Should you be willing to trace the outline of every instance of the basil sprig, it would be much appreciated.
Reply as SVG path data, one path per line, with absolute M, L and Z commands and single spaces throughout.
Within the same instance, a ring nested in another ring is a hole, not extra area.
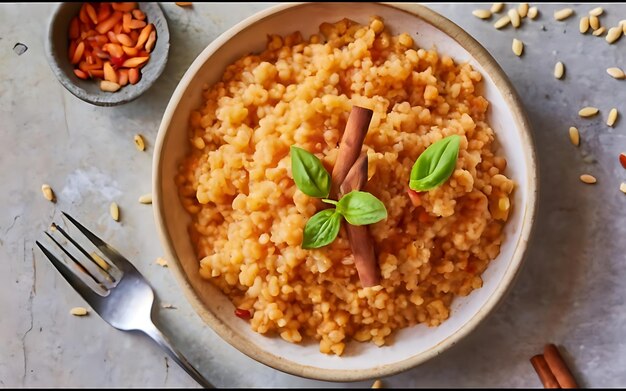
M 319 158 L 305 150 L 291 145 L 291 158 L 292 172 L 296 185 L 303 193 L 312 197 L 323 198 L 329 196 L 331 179 L 330 175 L 325 169 Z
M 460 144 L 460 136 L 456 135 L 451 135 L 430 145 L 418 158 L 412 168 L 410 175 L 409 188 L 416 191 L 427 191 L 435 188 L 447 181 L 454 171 L 458 155 Z
M 353 191 L 345 195 L 338 201 L 327 199 L 330 191 L 330 175 L 325 169 L 319 159 L 312 154 L 303 149 L 293 146 L 291 148 L 292 172 L 296 186 L 304 193 L 313 197 L 324 198 L 321 200 L 336 207 L 325 209 L 312 216 L 307 222 L 304 228 L 302 248 L 309 249 L 322 247 L 331 243 L 338 235 L 343 217 L 352 225 L 366 225 L 375 223 L 387 218 L 387 212 L 383 203 L 370 193 L 361 191 Z

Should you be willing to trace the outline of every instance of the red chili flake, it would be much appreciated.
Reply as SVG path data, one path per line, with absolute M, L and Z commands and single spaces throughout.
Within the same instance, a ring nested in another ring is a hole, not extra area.
M 249 311 L 245 309 L 237 308 L 234 312 L 236 316 L 245 320 L 249 320 L 251 317 L 250 311 Z
M 409 188 L 407 191 L 409 197 L 413 205 L 413 206 L 417 207 L 421 205 L 420 193 L 414 190 Z
M 111 56 L 110 60 L 112 64 L 115 68 L 119 68 L 122 67 L 127 58 L 125 54 L 120 57 L 117 57 Z
M 626 169 L 626 153 L 621 153 L 619 156 L 619 160 L 622 166 Z

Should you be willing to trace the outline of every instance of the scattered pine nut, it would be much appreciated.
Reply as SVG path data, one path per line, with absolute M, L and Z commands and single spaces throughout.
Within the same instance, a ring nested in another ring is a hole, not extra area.
M 579 31 L 583 34 L 585 34 L 588 30 L 590 26 L 589 25 L 589 17 L 587 16 L 583 16 L 580 20 L 579 27 Z
M 621 27 L 622 25 L 623 33 L 624 34 L 626 35 L 626 20 L 621 20 L 619 24 Z
M 597 16 L 595 17 L 602 15 L 603 11 L 603 9 L 602 7 L 599 7 L 595 8 L 590 11 L 589 10 L 589 15 L 593 16 Z
M 70 310 L 70 314 L 71 314 L 75 316 L 84 316 L 88 314 L 88 312 L 86 308 L 82 307 L 75 307 Z
M 617 119 L 618 113 L 617 109 L 616 108 L 612 108 L 609 113 L 607 121 L 607 125 L 611 127 L 613 127 Z
M 578 114 L 582 117 L 591 117 L 595 115 L 599 112 L 599 109 L 594 107 L 585 107 L 581 109 Z
M 523 42 L 517 39 L 513 39 L 512 47 L 512 51 L 518 56 L 521 56 L 524 48 Z
M 139 197 L 138 201 L 143 204 L 152 204 L 152 195 L 150 192 Z
M 491 11 L 482 9 L 479 9 L 472 11 L 472 14 L 477 17 L 481 19 L 487 19 L 491 18 L 492 15 Z
M 116 221 L 119 221 L 119 209 L 118 205 L 114 202 L 113 201 L 110 205 L 110 214 L 112 218 Z
M 191 2 L 175 2 L 176 5 L 182 7 L 192 6 L 193 3 Z
M 490 9 L 491 12 L 493 13 L 497 13 L 501 12 L 504 6 L 504 3 L 493 3 Z
M 598 30 L 593 31 L 592 35 L 597 36 L 601 36 L 606 30 L 604 26 L 602 26 L 597 29 Z
M 509 10 L 507 14 L 508 14 L 511 23 L 515 28 L 519 27 L 521 23 L 521 19 L 517 9 L 513 8 Z
M 554 12 L 554 16 L 555 20 L 560 21 L 564 20 L 571 16 L 573 14 L 573 10 L 570 8 L 565 8 Z
M 597 181 L 595 177 L 591 175 L 587 174 L 584 174 L 580 176 L 580 180 L 585 183 L 588 184 L 595 184 Z
M 607 69 L 607 73 L 612 77 L 616 79 L 624 79 L 626 76 L 626 75 L 622 69 L 616 67 L 612 67 Z
M 377 389 L 382 388 L 382 383 L 380 379 L 376 379 L 378 380 L 375 380 L 371 387 L 373 389 Z M 501 3 L 500 3 L 498 4 L 503 4 Z
M 56 202 L 56 198 L 54 193 L 51 188 L 48 184 L 44 184 L 41 186 L 41 190 L 43 194 L 44 198 L 45 198 L 49 201 L 54 202 Z
M 589 19 L 590 27 L 594 30 L 596 30 L 600 28 L 600 23 L 598 17 L 593 15 L 589 17 Z
M 564 64 L 560 61 L 555 64 L 554 73 L 555 78 L 560 79 L 563 77 L 564 73 Z
M 142 151 L 146 150 L 145 149 L 145 143 L 143 137 L 139 134 L 135 134 L 134 137 L 134 142 L 137 150 Z
M 101 257 L 97 254 L 98 253 L 93 252 L 91 253 L 90 254 L 91 258 L 104 270 L 106 271 L 107 270 L 110 268 L 109 264 Z
M 159 265 L 163 267 L 168 267 L 167 261 L 164 259 L 160 257 L 158 257 L 155 262 Z
M 494 27 L 497 29 L 504 27 L 510 23 L 511 21 L 509 17 L 510 16 L 503 16 L 495 22 Z
M 624 182 L 622 182 L 620 186 L 620 191 L 626 194 L 626 183 Z
M 626 170 L 626 153 L 620 153 L 619 158 L 620 163 Z
M 109 92 L 113 92 L 118 91 L 121 87 L 121 85 L 114 82 L 108 81 L 103 79 L 100 83 L 100 89 L 103 91 Z
M 605 38 L 608 43 L 611 44 L 615 42 L 621 37 L 623 32 L 621 27 L 611 27 L 608 31 L 607 35 Z
M 580 142 L 580 137 L 578 129 L 575 127 L 570 127 L 569 130 L 569 136 L 571 143 L 575 146 L 579 146 Z
M 520 17 L 522 18 L 526 17 L 529 9 L 529 4 L 527 3 L 520 3 L 517 10 Z
M 527 14 L 528 18 L 529 18 L 534 20 L 538 15 L 538 11 L 537 7 L 533 6 L 534 7 L 530 7 Z

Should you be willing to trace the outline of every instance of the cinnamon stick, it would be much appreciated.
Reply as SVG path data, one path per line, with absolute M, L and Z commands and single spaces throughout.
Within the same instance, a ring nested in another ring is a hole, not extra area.
M 355 226 L 350 224 L 346 224 L 346 229 L 355 264 L 361 283 L 363 287 L 369 287 L 378 285 L 380 281 L 379 271 L 372 239 L 367 226 Z M 361 190 L 367 182 L 368 165 L 367 154 L 363 152 L 351 168 L 340 187 L 340 191 L 342 195 L 354 190 Z
M 363 155 L 359 158 L 364 140 L 373 114 L 372 110 L 354 105 L 351 111 L 340 143 L 338 156 L 332 171 L 330 197 L 333 198 L 338 197 L 340 192 L 344 194 L 354 190 L 361 190 L 367 181 L 367 154 Z M 363 287 L 379 285 L 379 272 L 372 239 L 366 226 L 354 226 L 346 224 L 348 237 L 359 277 Z
M 559 384 L 547 363 L 543 355 L 534 355 L 530 360 L 530 361 L 538 375 L 545 389 L 546 388 L 560 388 Z
M 345 179 L 350 169 L 356 161 L 360 154 L 365 137 L 366 136 L 373 113 L 373 111 L 369 109 L 357 106 L 353 106 L 347 121 L 345 129 L 340 142 L 339 153 L 331 175 L 331 184 L 330 197 L 336 196 L 342 183 Z
M 545 360 L 561 388 L 579 388 L 573 376 L 562 357 L 557 347 L 553 344 L 547 344 L 544 348 L 544 354 Z

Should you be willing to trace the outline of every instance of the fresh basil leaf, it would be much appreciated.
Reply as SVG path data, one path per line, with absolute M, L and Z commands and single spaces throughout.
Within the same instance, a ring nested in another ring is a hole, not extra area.
M 343 215 L 348 222 L 353 225 L 366 225 L 375 223 L 384 219 L 387 217 L 387 211 L 383 203 L 373 195 L 367 192 L 359 191 L 352 191 L 341 198 L 338 203 L 337 207 L 337 211 Z
M 457 135 L 451 135 L 430 145 L 418 158 L 412 168 L 410 176 L 409 188 L 416 191 L 428 191 L 441 185 L 448 180 L 454 171 L 457 161 L 461 138 Z
M 303 240 L 301 247 L 304 249 L 309 249 L 322 247 L 332 242 L 337 236 L 340 230 L 342 215 L 338 213 L 335 209 L 325 209 L 312 216 L 307 222 L 304 229 Z
M 328 197 L 330 190 L 331 177 L 324 167 L 321 161 L 314 155 L 303 149 L 291 145 L 290 152 L 291 156 L 292 174 L 297 187 L 305 194 L 312 197 L 323 198 Z

